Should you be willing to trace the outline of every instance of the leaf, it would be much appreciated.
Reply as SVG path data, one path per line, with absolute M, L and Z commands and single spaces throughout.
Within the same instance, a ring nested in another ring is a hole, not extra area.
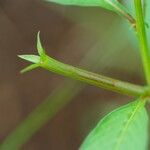
M 65 5 L 69 5 L 82 6 L 92 6 L 103 7 L 103 8 L 111 10 L 115 12 L 123 15 L 122 13 L 128 14 L 129 13 L 127 9 L 116 0 L 47 0 L 45 1 L 52 2 Z
M 37 64 L 33 64 L 29 66 L 28 66 L 20 71 L 22 72 L 20 73 L 25 73 L 30 71 L 39 67 L 39 65 Z
M 136 101 L 135 101 L 117 109 L 109 114 L 101 120 L 99 124 L 96 127 L 89 135 L 85 140 L 80 149 L 81 150 L 146 150 L 147 146 L 148 132 L 148 118 L 144 105 L 144 100 L 140 99 Z
M 112 7 L 112 4 L 116 4 L 115 5 L 119 3 L 115 0 L 45 0 L 47 1 L 56 3 L 65 5 L 69 5 L 84 6 L 100 6 L 111 10 L 115 9 Z
M 18 55 L 19 58 L 26 60 L 33 63 L 39 63 L 40 61 L 40 56 L 34 55 Z
M 32 65 L 28 66 L 20 71 L 22 72 L 20 73 L 24 73 L 32 70 L 39 67 L 40 59 L 41 59 L 40 56 L 34 55 L 18 55 L 19 58 L 26 60 L 35 64 L 30 64 Z
M 40 56 L 44 56 L 45 55 L 45 51 L 41 43 L 40 36 L 40 30 L 37 35 L 37 49 Z

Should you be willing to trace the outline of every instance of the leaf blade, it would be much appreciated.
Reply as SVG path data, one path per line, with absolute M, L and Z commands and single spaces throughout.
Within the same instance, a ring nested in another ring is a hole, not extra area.
M 135 25 L 135 20 L 134 18 L 130 13 L 126 7 L 119 2 L 117 1 L 119 0 L 46 0 L 47 2 L 51 2 L 63 5 L 79 6 L 86 7 L 101 7 L 108 10 L 115 12 L 120 15 L 127 19 L 131 24 L 132 26 Z
M 116 12 L 116 6 L 122 5 L 116 0 L 46 0 L 47 2 L 51 2 L 63 5 L 81 6 L 86 7 L 90 6 L 101 7 L 111 10 Z
M 21 74 L 28 72 L 35 69 L 39 67 L 39 64 L 30 64 L 32 65 L 28 66 L 20 71 Z
M 45 50 L 42 45 L 40 37 L 40 30 L 37 35 L 37 47 L 38 53 L 40 56 L 44 56 L 45 54 Z
M 40 61 L 40 56 L 34 55 L 18 55 L 18 57 L 27 61 L 34 63 L 39 63 Z
M 140 98 L 139 100 L 119 108 L 112 112 L 102 119 L 98 125 L 96 127 L 89 135 L 86 139 L 82 146 L 80 150 L 100 150 L 98 149 L 105 150 L 125 150 L 129 149 L 136 150 L 146 150 L 148 135 L 147 137 L 148 119 L 147 114 L 143 104 L 141 104 L 142 100 Z M 139 137 L 140 134 L 140 139 Z

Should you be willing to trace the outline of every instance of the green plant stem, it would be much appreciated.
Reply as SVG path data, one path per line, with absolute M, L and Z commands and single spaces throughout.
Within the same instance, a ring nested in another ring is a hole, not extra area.
M 85 83 L 106 89 L 110 90 L 127 95 L 133 96 L 137 96 L 141 95 L 145 93 L 145 88 L 144 88 L 141 86 L 135 85 L 127 82 L 123 82 L 118 80 L 107 77 L 94 73 L 81 69 L 74 67 L 73 66 L 62 63 L 46 55 L 45 58 L 45 60 L 40 62 L 39 65 L 41 67 L 50 71 L 64 76 L 69 77 L 73 79 L 81 81 Z
M 141 53 L 144 69 L 145 74 L 148 85 L 150 85 L 150 54 L 148 45 L 146 32 L 144 18 L 144 13 L 142 8 L 142 4 L 141 0 L 134 0 L 136 13 L 136 24 L 137 32 L 140 43 L 141 49 Z

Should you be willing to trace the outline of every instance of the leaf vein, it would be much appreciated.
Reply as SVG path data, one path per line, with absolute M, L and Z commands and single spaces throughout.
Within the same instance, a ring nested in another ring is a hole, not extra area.
M 124 121 L 126 122 L 124 126 L 120 132 L 119 136 L 117 137 L 119 137 L 116 142 L 115 146 L 115 150 L 120 150 L 121 143 L 122 143 L 125 137 L 126 132 L 128 129 L 130 124 L 133 120 L 138 111 L 145 103 L 146 102 L 142 100 L 142 102 L 140 99 L 139 101 L 131 113 L 130 117 L 126 119 L 128 120 Z

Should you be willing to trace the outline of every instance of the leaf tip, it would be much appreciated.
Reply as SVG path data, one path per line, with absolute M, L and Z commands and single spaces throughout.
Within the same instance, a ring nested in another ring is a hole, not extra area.
M 39 65 L 37 64 L 33 64 L 29 66 L 28 66 L 20 71 L 21 74 L 28 72 L 39 67 Z
M 38 54 L 41 56 L 45 55 L 45 51 L 42 45 L 40 37 L 40 31 L 38 31 L 37 36 L 37 46 Z
M 40 56 L 34 55 L 18 55 L 18 57 L 25 60 L 36 64 L 40 62 Z

